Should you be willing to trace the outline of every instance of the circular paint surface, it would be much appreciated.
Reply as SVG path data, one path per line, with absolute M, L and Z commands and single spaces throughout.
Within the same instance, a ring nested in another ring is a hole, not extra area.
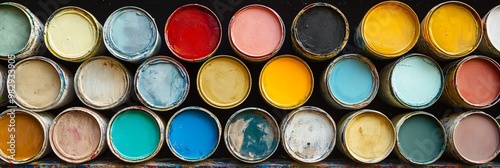
M 490 118 L 484 114 L 471 114 L 460 121 L 456 126 L 452 135 L 453 137 L 455 147 L 459 154 L 468 160 L 475 162 L 487 162 L 495 157 L 499 153 L 497 153 L 500 143 L 500 131 L 496 122 L 496 121 Z
M 30 37 L 31 29 L 31 25 L 30 21 L 25 13 L 20 9 L 16 7 L 7 5 L 0 5 L 0 40 L 0 55 L 7 56 L 16 54 L 20 52 L 27 44 Z
M 404 57 L 394 66 L 390 80 L 390 84 L 397 99 L 402 103 L 411 107 L 420 108 L 429 106 L 436 102 L 442 92 L 443 86 L 443 75 L 439 65 L 434 62 L 431 58 L 420 56 L 412 56 L 408 57 Z
M 482 58 L 473 58 L 463 63 L 458 69 L 456 73 L 456 83 L 457 89 L 461 97 L 465 99 L 468 102 L 473 104 L 477 106 L 485 106 L 494 102 L 499 98 L 500 92 L 500 68 L 497 63 L 493 60 Z
M 221 27 L 217 17 L 207 8 L 197 5 L 187 5 L 179 8 L 171 14 L 165 27 L 165 37 L 170 50 L 177 56 L 185 60 L 200 60 L 212 54 L 217 48 L 221 40 Z
M 278 126 L 274 120 L 263 112 L 252 109 L 248 109 L 230 118 L 227 124 L 226 131 L 226 144 L 228 144 L 228 148 L 239 158 L 246 161 L 261 161 L 271 156 L 277 148 L 279 144 L 279 133 Z
M 281 108 L 290 108 L 297 107 L 305 103 L 311 95 L 313 88 L 313 78 L 312 73 L 307 64 L 299 58 L 291 56 L 281 56 L 269 61 L 262 70 L 260 78 L 260 88 L 264 98 L 274 106 Z
M 108 141 L 110 141 L 117 153 L 122 157 L 128 160 L 140 160 L 148 157 L 154 153 L 157 149 L 161 139 L 160 134 L 161 131 L 157 122 L 151 115 L 146 112 L 139 110 L 128 110 L 117 115 L 110 124 L 111 125 L 109 130 L 110 132 Z
M 8 115 L 13 113 L 5 113 L 8 114 L 0 118 L 0 138 L 1 143 L 0 144 L 0 149 L 3 157 L 7 157 L 14 153 L 14 160 L 21 161 L 30 159 L 34 157 L 41 151 L 45 138 L 43 127 L 37 119 L 31 115 L 24 112 L 16 112 L 12 115 Z M 16 125 L 13 127 L 8 127 L 12 122 Z M 14 142 L 9 136 L 15 136 Z M 9 151 L 13 148 L 16 151 Z
M 223 107 L 228 108 L 233 107 L 243 102 L 249 94 L 251 87 L 251 80 L 250 73 L 244 63 L 232 57 L 218 57 L 205 62 L 204 64 L 200 69 L 198 75 L 198 91 L 207 103 L 215 107 Z
M 346 58 L 348 59 L 343 59 L 336 63 L 330 71 L 329 75 L 327 80 L 329 89 L 335 97 L 337 99 L 343 103 L 348 104 L 356 104 L 361 103 L 368 100 L 371 96 L 374 91 L 374 78 L 369 66 L 364 62 L 358 59 L 352 58 Z
M 36 108 L 46 107 L 52 104 L 56 100 L 60 93 L 61 87 L 61 79 L 57 71 L 54 66 L 47 62 L 40 60 L 33 59 L 22 62 L 16 65 L 15 72 L 15 95 L 18 102 L 24 104 L 28 107 L 38 107 Z
M 486 32 L 485 32 L 492 44 L 496 49 L 496 50 L 500 50 L 500 31 L 497 30 L 500 28 L 500 6 L 497 6 L 490 11 L 486 21 Z
M 216 150 L 220 136 L 219 128 L 218 124 L 214 118 L 206 112 L 198 109 L 188 109 L 179 113 L 171 119 L 167 128 L 167 141 L 171 150 L 177 156 L 186 160 L 193 160 L 195 161 L 202 160 L 208 157 Z
M 252 5 L 240 9 L 232 18 L 229 24 L 230 40 L 237 50 L 251 57 L 260 57 L 268 55 L 280 48 L 284 39 L 284 30 L 281 19 L 272 9 L 258 5 Z

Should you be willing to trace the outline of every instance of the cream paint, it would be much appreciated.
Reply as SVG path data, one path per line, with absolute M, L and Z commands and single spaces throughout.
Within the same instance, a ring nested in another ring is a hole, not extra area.
M 47 31 L 48 42 L 51 48 L 59 54 L 64 57 L 71 58 L 78 58 L 83 56 L 89 53 L 93 48 L 96 44 L 98 40 L 95 34 L 97 33 L 92 22 L 88 18 L 81 14 L 76 11 L 70 10 L 66 12 L 61 12 L 55 16 L 48 24 Z
M 50 64 L 46 62 L 39 60 L 30 60 L 16 65 L 15 74 L 15 93 L 17 100 L 30 107 L 44 107 L 48 106 L 54 102 L 58 96 L 60 92 L 61 87 L 61 83 L 59 75 L 55 68 Z
M 488 17 L 486 21 L 486 28 L 488 36 L 489 37 L 491 42 L 496 49 L 499 50 L 500 50 L 500 30 L 499 32 L 500 26 L 500 6 L 497 6 L 491 10 Z

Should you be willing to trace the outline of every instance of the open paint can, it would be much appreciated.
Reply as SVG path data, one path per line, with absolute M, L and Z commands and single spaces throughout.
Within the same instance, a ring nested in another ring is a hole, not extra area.
M 482 20 L 483 32 L 483 37 L 480 44 L 478 48 L 479 51 L 490 56 L 496 56 L 498 59 L 500 56 L 500 32 L 497 30 L 500 26 L 500 5 L 493 8 L 484 16 Z

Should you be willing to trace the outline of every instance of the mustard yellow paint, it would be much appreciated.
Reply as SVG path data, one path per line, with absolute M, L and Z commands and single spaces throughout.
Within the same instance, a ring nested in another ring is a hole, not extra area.
M 479 41 L 480 37 L 478 31 L 480 28 L 480 23 L 476 21 L 474 14 L 465 7 L 461 5 L 452 3 L 441 6 L 437 9 L 430 15 L 429 22 L 429 35 L 435 46 L 444 52 L 451 55 L 457 55 L 461 54 L 466 53 L 475 49 Z
M 262 70 L 259 83 L 262 94 L 267 101 L 274 106 L 284 109 L 289 109 L 298 107 L 305 103 L 311 95 L 313 88 L 313 78 L 312 73 L 308 65 L 299 58 L 294 56 L 286 55 L 277 57 L 269 61 Z
M 400 56 L 410 50 L 416 44 L 420 31 L 418 18 L 412 9 L 403 3 L 394 1 L 385 1 L 373 7 L 366 15 L 362 24 L 362 30 L 364 37 L 366 43 L 370 49 L 379 54 L 386 56 Z
M 220 108 L 231 108 L 240 104 L 244 101 L 250 92 L 251 84 L 251 80 L 250 73 L 245 65 L 240 61 L 235 58 L 228 56 L 219 56 L 211 59 L 204 63 L 204 65 L 199 70 L 197 82 L 199 93 L 206 102 L 213 106 Z
M 23 112 L 16 112 L 15 115 L 5 115 L 0 118 L 0 150 L 5 158 L 13 154 L 8 150 L 12 148 L 7 142 L 11 141 L 11 135 L 14 139 L 15 146 L 12 146 L 15 150 L 14 155 L 15 153 L 14 160 L 17 161 L 21 161 L 30 159 L 34 157 L 39 153 L 42 148 L 44 141 L 48 140 L 44 137 L 44 131 L 42 126 L 38 120 L 34 117 L 30 115 Z M 9 127 L 13 122 L 16 126 Z M 15 129 L 8 129 L 13 128 Z

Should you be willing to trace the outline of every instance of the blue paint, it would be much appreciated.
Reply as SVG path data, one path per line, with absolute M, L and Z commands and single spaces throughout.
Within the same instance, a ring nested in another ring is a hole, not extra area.
M 169 126 L 168 135 L 168 139 L 170 144 L 170 148 L 182 158 L 195 161 L 202 160 L 210 156 L 216 149 L 218 143 L 219 137 L 219 129 L 217 124 L 215 120 L 207 113 L 203 111 L 196 109 L 191 108 L 181 112 L 173 118 Z
M 335 97 L 340 101 L 346 104 L 355 104 L 360 103 L 368 99 L 373 91 L 373 82 L 372 74 L 368 65 L 361 61 L 357 59 L 351 58 L 346 58 L 336 63 L 332 69 L 328 77 L 328 86 L 332 92 Z
M 111 123 L 110 136 L 112 143 L 119 154 L 124 158 L 130 160 L 138 160 L 146 158 L 152 154 L 157 148 L 159 144 L 160 138 L 160 130 L 157 122 L 151 115 L 146 112 L 139 110 L 129 110 L 119 114 Z

